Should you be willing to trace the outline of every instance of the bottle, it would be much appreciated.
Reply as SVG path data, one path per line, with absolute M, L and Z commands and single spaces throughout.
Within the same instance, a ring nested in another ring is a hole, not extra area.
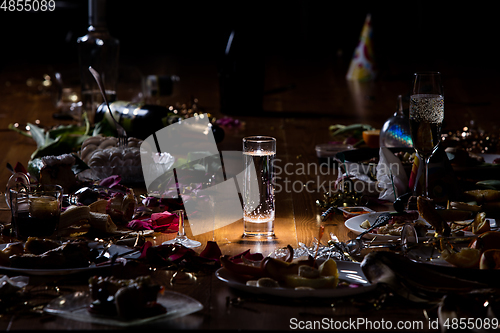
M 262 51 L 261 41 L 262 37 L 259 29 L 252 30 L 246 29 L 236 29 L 231 32 L 225 50 L 218 67 L 219 84 L 220 94 L 220 109 L 223 114 L 228 115 L 257 115 L 262 113 L 263 109 L 264 84 L 265 72 L 265 63 Z
M 97 84 L 89 70 L 90 65 L 101 75 L 106 92 L 106 95 L 109 102 L 116 100 L 116 93 L 118 78 L 119 44 L 119 40 L 111 36 L 107 28 L 105 10 L 106 4 L 106 0 L 89 0 L 88 15 L 88 34 L 77 39 L 78 47 L 81 84 L 81 94 L 83 106 L 83 111 L 86 112 L 90 122 L 93 124 L 97 107 L 103 103 L 103 99 Z
M 177 75 L 149 75 L 144 78 L 143 84 L 143 89 L 145 92 L 146 97 L 155 97 L 168 96 L 172 95 L 174 88 L 174 83 L 180 81 L 180 79 Z
M 459 193 L 463 192 L 460 188 L 459 183 L 445 149 L 444 145 L 439 145 L 437 149 L 431 157 L 428 164 L 429 171 L 428 188 L 429 197 L 433 199 L 438 204 L 444 207 L 446 206 L 448 201 L 454 201 L 458 200 Z
M 174 92 L 174 87 L 176 83 L 180 81 L 179 77 L 175 75 L 148 75 L 142 79 L 142 83 L 143 97 L 147 104 L 151 104 L 166 105 L 171 104 L 172 96 Z
M 174 109 L 159 105 L 141 103 L 136 103 L 125 101 L 115 101 L 110 104 L 111 112 L 119 124 L 123 126 L 129 137 L 134 137 L 143 140 L 164 127 L 176 122 L 183 121 L 184 117 L 174 112 Z M 95 119 L 96 124 L 104 119 L 111 126 L 115 126 L 105 102 L 97 108 Z M 213 123 L 209 125 L 211 126 L 216 143 L 222 141 L 225 135 L 224 129 Z
M 410 134 L 409 125 L 409 121 L 408 117 L 404 115 L 403 108 L 402 97 L 400 94 L 398 97 L 398 109 L 384 124 L 380 133 L 380 147 L 413 147 L 412 140 Z

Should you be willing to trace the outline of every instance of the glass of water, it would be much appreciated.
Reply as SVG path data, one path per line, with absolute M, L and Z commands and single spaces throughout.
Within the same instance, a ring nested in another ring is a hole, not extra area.
M 270 238 L 274 236 L 275 205 L 274 190 L 274 161 L 276 153 L 276 139 L 268 136 L 251 136 L 243 139 L 243 154 L 245 166 L 243 188 L 242 194 L 244 207 L 244 237 L 263 237 Z

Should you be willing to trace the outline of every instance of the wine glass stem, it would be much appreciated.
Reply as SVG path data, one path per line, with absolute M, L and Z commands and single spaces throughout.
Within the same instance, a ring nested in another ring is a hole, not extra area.
M 425 197 L 430 198 L 429 193 L 429 167 L 430 157 L 426 157 L 424 160 L 425 162 L 425 194 L 424 192 Z
M 178 210 L 174 212 L 178 217 L 179 218 L 178 227 L 178 232 L 177 237 L 179 238 L 183 238 L 185 237 L 184 218 L 184 211 L 182 210 Z

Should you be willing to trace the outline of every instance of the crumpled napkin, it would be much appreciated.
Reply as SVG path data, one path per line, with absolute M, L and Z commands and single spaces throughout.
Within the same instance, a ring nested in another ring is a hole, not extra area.
M 381 147 L 379 152 L 380 158 L 376 169 L 377 171 L 376 178 L 377 176 L 378 186 L 381 191 L 379 197 L 382 200 L 393 201 L 400 195 L 405 194 L 408 186 L 408 178 L 400 159 L 393 154 L 387 147 Z M 396 193 L 393 193 L 395 189 Z
M 379 161 L 375 170 L 362 164 L 356 163 L 352 163 L 347 166 L 348 170 L 348 175 L 351 180 L 359 183 L 354 185 L 354 190 L 362 193 L 367 196 L 376 197 L 380 200 L 390 201 L 393 202 L 397 196 L 406 193 L 408 185 L 408 178 L 400 159 L 393 154 L 387 147 L 381 147 L 379 151 Z M 337 181 L 338 185 L 342 184 L 342 179 L 345 175 L 339 174 Z M 372 180 L 369 173 L 373 173 L 377 180 Z
M 19 276 L 9 277 L 5 275 L 0 275 L 0 296 L 5 298 L 5 297 L 14 295 L 16 292 L 26 286 L 29 282 L 29 277 L 23 276 Z

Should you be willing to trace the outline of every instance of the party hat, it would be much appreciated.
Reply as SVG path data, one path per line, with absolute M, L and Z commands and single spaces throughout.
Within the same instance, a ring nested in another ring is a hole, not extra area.
M 355 50 L 349 68 L 346 78 L 350 80 L 354 80 L 365 81 L 375 79 L 375 73 L 373 53 L 371 17 L 370 13 L 366 17 L 362 31 L 360 36 L 358 45 Z

